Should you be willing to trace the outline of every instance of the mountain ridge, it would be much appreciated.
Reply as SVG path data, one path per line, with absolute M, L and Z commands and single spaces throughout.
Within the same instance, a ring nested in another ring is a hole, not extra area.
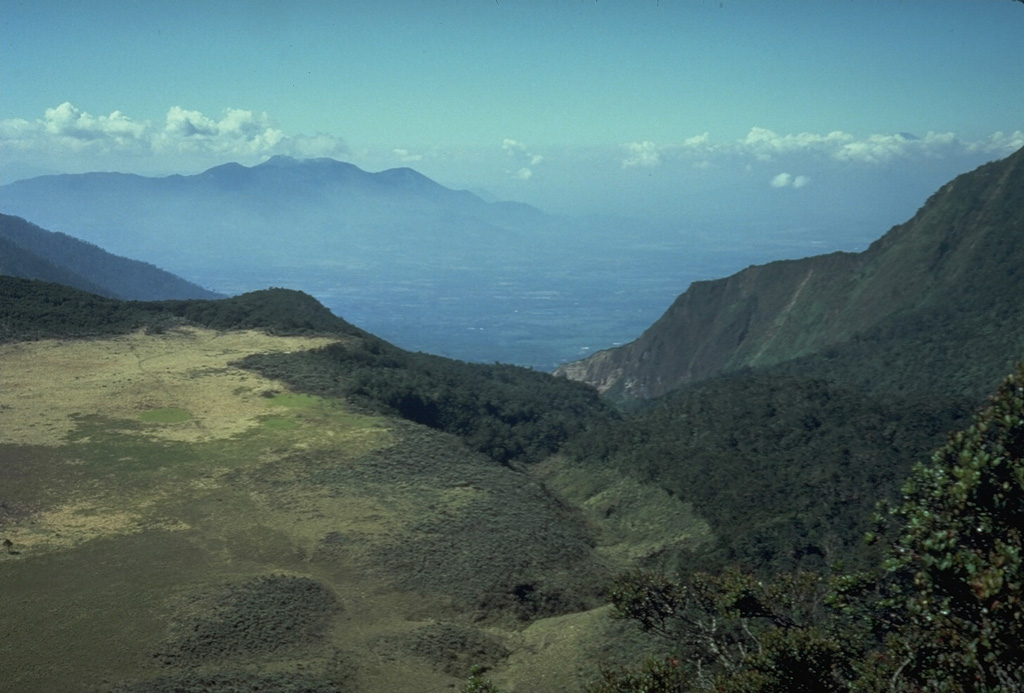
M 93 244 L 76 239 L 66 234 L 46 230 L 19 217 L 0 213 L 0 274 L 28 279 L 39 279 L 55 282 L 108 297 L 130 300 L 189 299 L 211 299 L 224 297 L 149 263 L 112 254 Z
M 543 237 L 537 226 L 552 222 L 548 215 L 530 206 L 486 202 L 469 191 L 451 189 L 408 167 L 371 173 L 349 163 L 327 158 L 301 159 L 279 156 L 252 167 L 228 162 L 193 175 L 154 177 L 117 173 L 60 174 L 21 180 L 2 186 L 1 211 L 25 218 L 41 227 L 69 234 L 120 255 L 148 258 L 179 273 L 202 267 L 204 283 L 212 285 L 225 267 L 237 273 L 253 268 L 308 265 L 311 260 L 360 267 L 372 264 L 390 273 L 389 264 L 439 264 L 458 253 L 467 256 L 463 264 L 479 263 L 500 239 L 510 253 L 533 247 L 519 239 L 524 232 Z
M 629 401 L 655 398 L 679 386 L 747 368 L 769 367 L 841 346 L 891 321 L 909 322 L 927 310 L 996 310 L 1024 317 L 1020 299 L 1014 295 L 1024 280 L 1024 149 L 958 177 L 935 192 L 912 219 L 894 227 L 860 254 L 838 253 L 752 266 L 726 278 L 693 283 L 648 330 L 632 342 L 559 367 L 557 374 L 589 383 L 613 398 Z

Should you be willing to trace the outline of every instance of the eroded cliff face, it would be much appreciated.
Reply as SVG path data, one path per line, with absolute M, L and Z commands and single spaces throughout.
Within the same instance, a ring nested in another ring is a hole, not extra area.
M 622 401 L 653 398 L 684 384 L 749 367 L 764 367 L 815 353 L 846 342 L 887 320 L 899 320 L 925 310 L 940 310 L 947 302 L 981 307 L 1007 298 L 1014 286 L 1024 264 L 1024 155 L 1024 150 L 959 177 L 936 192 L 911 220 L 892 229 L 861 254 L 839 253 L 750 267 L 728 278 L 693 283 L 654 324 L 635 341 L 560 367 L 556 374 L 593 385 L 610 398 Z M 997 282 L 985 281 L 984 275 L 999 277 Z

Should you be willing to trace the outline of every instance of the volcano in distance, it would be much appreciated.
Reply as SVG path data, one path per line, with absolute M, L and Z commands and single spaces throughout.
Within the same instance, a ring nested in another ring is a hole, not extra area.
M 784 370 L 828 376 L 869 390 L 885 390 L 899 380 L 901 389 L 985 392 L 1024 354 L 1024 149 L 958 177 L 934 193 L 912 219 L 891 229 L 862 253 L 836 253 L 753 266 L 723 279 L 694 282 L 649 329 L 633 342 L 560 367 L 558 374 L 593 385 L 609 397 L 625 401 L 654 398 L 683 385 L 750 368 Z
M 144 258 L 183 274 L 204 267 L 262 268 L 290 264 L 314 264 L 327 258 L 343 267 L 385 261 L 421 261 L 434 264 L 446 253 L 471 254 L 499 242 L 509 245 L 516 229 L 545 217 L 539 210 L 514 203 L 488 203 L 469 192 L 449 189 L 407 167 L 370 173 L 348 163 L 325 158 L 304 160 L 278 155 L 252 168 L 230 162 L 190 176 L 147 177 L 121 173 L 93 173 L 42 176 L 3 185 L 2 210 L 49 229 L 64 232 L 118 254 Z

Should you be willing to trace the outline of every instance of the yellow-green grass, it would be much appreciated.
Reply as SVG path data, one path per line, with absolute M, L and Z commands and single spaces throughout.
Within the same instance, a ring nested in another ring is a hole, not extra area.
M 416 573 L 428 564 L 464 565 L 465 553 L 501 545 L 484 536 L 433 540 L 450 519 L 475 524 L 471 512 L 488 521 L 508 510 L 510 491 L 535 482 L 465 451 L 454 438 L 352 410 L 346 403 L 292 392 L 286 386 L 230 365 L 249 353 L 316 347 L 325 341 L 193 330 L 83 342 L 0 345 L 0 538 L 11 541 L 10 552 L 0 552 L 2 687 L 24 692 L 104 690 L 122 682 L 139 682 L 186 671 L 155 658 L 175 632 L 187 632 L 206 607 L 202 597 L 258 576 L 291 575 L 311 578 L 332 592 L 342 608 L 321 642 L 200 663 L 187 671 L 302 672 L 326 676 L 347 661 L 352 666 L 349 690 L 411 692 L 457 688 L 462 681 L 438 662 L 381 646 L 438 623 L 450 622 L 485 632 L 513 651 L 507 662 L 490 662 L 507 691 L 558 691 L 593 663 L 593 643 L 607 634 L 605 611 L 537 621 L 525 631 L 515 623 L 474 620 L 473 604 L 457 604 L 441 589 L 416 587 Z M 584 502 L 600 490 L 584 488 L 585 474 L 556 466 L 537 470 L 578 500 L 596 527 L 603 514 Z M 627 531 L 612 526 L 600 530 L 608 565 L 625 562 Z M 679 521 L 662 530 L 632 526 L 653 543 L 679 540 L 693 518 L 680 509 Z M 498 527 L 526 551 L 552 527 Z M 440 457 L 395 461 L 395 450 L 419 450 L 420 439 L 423 451 Z M 394 561 L 386 556 L 411 546 L 407 561 Z M 493 557 L 479 554 L 472 562 L 484 571 Z M 414 552 L 446 546 L 443 556 Z M 533 514 L 528 508 L 514 517 L 519 523 Z M 545 494 L 523 496 L 532 504 Z M 465 570 L 452 581 L 472 579 Z
M 175 407 L 163 407 L 142 412 L 138 415 L 139 420 L 145 423 L 179 423 L 188 420 L 192 418 L 190 413 L 183 409 Z
M 31 425 L 4 427 L 1 440 L 0 535 L 12 543 L 9 552 L 0 554 L 0 591 L 4 596 L 4 618 L 0 620 L 0 657 L 4 662 L 4 685 L 20 691 L 87 690 L 168 673 L 152 659 L 173 624 L 183 618 L 182 601 L 186 596 L 235 579 L 276 572 L 311 575 L 338 592 L 349 613 L 367 620 L 355 632 L 365 634 L 409 627 L 409 610 L 422 610 L 424 602 L 389 589 L 360 566 L 313 564 L 309 561 L 319 541 L 330 532 L 372 536 L 402 523 L 380 521 L 396 503 L 360 495 L 328 494 L 306 482 L 310 454 L 343 465 L 389 442 L 387 421 L 351 412 L 344 405 L 286 392 L 266 401 L 259 393 L 280 385 L 227 366 L 195 374 L 202 355 L 181 348 L 231 340 L 231 358 L 242 356 L 244 339 L 199 333 L 187 339 L 133 336 L 129 346 L 115 340 L 68 344 L 86 357 L 77 363 L 61 353 L 58 370 L 34 363 L 35 381 L 4 366 L 3 379 L 17 380 L 24 389 L 3 412 L 42 406 L 36 393 L 87 378 L 96 390 L 115 389 L 125 376 L 110 368 L 107 381 L 84 371 L 105 356 L 122 361 L 126 353 L 143 351 L 164 365 L 148 391 L 137 390 L 139 399 L 155 406 L 131 413 L 120 398 L 103 399 L 96 391 L 49 398 L 48 424 L 42 431 Z M 291 671 L 309 661 L 325 663 L 336 648 L 359 650 L 368 646 L 339 623 L 323 646 L 258 664 L 244 662 L 233 665 Z M 415 690 L 414 679 L 443 683 L 448 678 L 411 666 L 387 675 L 400 690 Z M 205 394 L 244 417 L 243 423 L 205 418 Z M 24 363 L 30 351 L 40 360 L 60 353 L 53 345 L 18 345 L 17 360 Z M 250 340 L 251 351 L 291 347 L 295 344 L 253 333 Z M 204 387 L 186 388 L 181 383 L 199 377 Z M 381 677 L 371 664 L 359 676 Z M 97 405 L 83 414 L 82 399 Z M 167 433 L 184 425 L 193 430 Z

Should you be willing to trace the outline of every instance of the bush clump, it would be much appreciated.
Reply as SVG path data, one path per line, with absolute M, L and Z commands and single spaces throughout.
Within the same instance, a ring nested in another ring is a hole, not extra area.
M 156 655 L 165 664 L 190 664 L 239 655 L 266 654 L 287 646 L 315 643 L 322 640 L 333 618 L 341 609 L 333 593 L 322 584 L 308 577 L 281 575 L 259 576 L 229 587 L 215 599 L 211 614 L 194 620 L 180 635 L 172 638 L 164 651 Z

